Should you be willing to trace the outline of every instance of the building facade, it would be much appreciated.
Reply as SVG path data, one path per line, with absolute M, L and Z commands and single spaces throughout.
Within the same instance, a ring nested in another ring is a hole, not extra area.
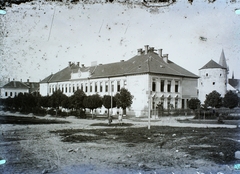
M 4 86 L 0 88 L 0 98 L 4 99 L 9 97 L 13 98 L 19 94 L 20 93 L 35 93 L 33 92 L 39 93 L 39 83 L 37 82 L 29 82 L 29 80 L 26 81 L 28 82 L 16 81 L 13 78 L 13 81 L 9 81 L 11 80 L 9 79 L 8 83 L 4 85 Z
M 146 45 L 144 49 L 137 49 L 137 55 L 126 61 L 122 61 L 108 64 L 96 64 L 89 67 L 80 64 L 80 62 L 75 63 L 69 62 L 68 66 L 62 70 L 45 78 L 45 79 L 40 82 L 40 93 L 42 96 L 51 95 L 58 89 L 68 96 L 72 96 L 77 89 L 81 89 L 88 95 L 96 94 L 97 93 L 102 96 L 106 95 L 110 95 L 114 96 L 122 88 L 127 88 L 134 97 L 132 106 L 127 111 L 128 115 L 142 116 L 147 115 L 149 107 L 154 110 L 160 102 L 165 109 L 171 105 L 174 108 L 187 108 L 187 102 L 189 99 L 197 97 L 197 82 L 198 76 L 177 65 L 168 59 L 168 54 L 162 54 L 162 49 L 156 50 L 152 47 Z M 105 108 L 101 108 L 98 112 L 104 113 Z
M 216 91 L 221 94 L 221 98 L 222 96 L 223 98 L 227 91 L 228 77 L 228 69 L 225 56 L 224 53 L 224 51 L 222 51 L 220 58 L 219 63 L 217 63 L 213 60 L 211 60 L 205 65 L 201 68 L 199 70 L 199 75 L 198 86 L 199 92 L 198 97 L 203 105 L 206 98 L 206 95 L 210 93 L 215 90 Z
M 1 87 L 1 98 L 4 99 L 9 97 L 13 98 L 19 94 L 20 93 L 29 93 L 29 89 L 27 85 L 19 81 L 16 81 L 14 80 Z

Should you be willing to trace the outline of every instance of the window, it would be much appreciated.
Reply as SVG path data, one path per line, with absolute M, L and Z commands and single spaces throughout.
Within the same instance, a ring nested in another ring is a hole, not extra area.
M 92 92 L 92 90 L 93 84 L 91 82 L 90 87 L 90 92 Z
M 83 84 L 81 84 L 81 90 L 83 90 Z
M 215 85 L 215 82 L 213 82 L 213 85 Z
M 114 82 L 111 82 L 111 91 L 114 92 Z
M 77 90 L 79 90 L 79 84 L 77 84 Z
M 97 92 L 97 83 L 95 83 L 95 92 Z
M 120 90 L 120 81 L 117 81 L 117 92 L 121 91 Z
M 160 87 L 161 85 L 161 90 L 159 91 L 164 92 L 164 80 L 161 80 L 161 84 Z
M 108 83 L 106 83 L 105 86 L 105 92 L 108 92 Z
M 182 99 L 182 109 L 185 109 L 185 101 L 186 100 Z
M 167 92 L 171 92 L 171 81 L 168 81 L 167 86 Z
M 88 90 L 88 84 L 86 82 L 85 87 L 85 92 L 89 91 Z
M 176 97 L 175 102 L 175 107 L 177 110 L 178 106 L 178 99 Z
M 222 74 L 219 75 L 222 76 Z
M 62 92 L 64 92 L 64 87 L 62 85 Z
M 208 76 L 208 73 L 206 73 L 206 76 Z
M 67 84 L 65 88 L 65 93 L 67 93 L 68 92 L 67 88 Z
M 152 83 L 152 91 L 155 92 L 156 90 L 156 82 L 154 80 Z
M 12 92 L 10 92 L 10 96 L 12 96 Z
M 177 81 L 175 81 L 175 92 L 180 92 L 178 91 L 179 83 L 178 81 Z
M 73 94 L 75 91 L 75 86 L 73 86 Z
M 103 86 L 102 85 L 102 81 L 100 84 L 100 92 L 102 92 Z
M 5 92 L 5 96 L 8 96 L 8 92 Z

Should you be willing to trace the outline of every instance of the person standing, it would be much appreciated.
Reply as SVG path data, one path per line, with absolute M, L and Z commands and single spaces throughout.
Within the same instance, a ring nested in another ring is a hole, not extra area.
M 119 114 L 118 117 L 119 124 L 122 125 L 122 114 Z

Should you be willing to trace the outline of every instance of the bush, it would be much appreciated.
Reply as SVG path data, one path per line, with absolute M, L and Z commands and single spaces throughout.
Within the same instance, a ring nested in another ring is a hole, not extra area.
M 34 109 L 33 110 L 33 114 L 39 116 L 45 116 L 47 113 L 46 109 L 38 107 Z
M 65 117 L 69 116 L 67 115 L 69 114 L 65 111 L 59 111 L 58 114 L 58 116 Z
M 200 114 L 200 119 L 205 119 L 203 118 L 208 119 L 216 119 L 219 115 L 220 114 L 216 112 L 214 115 L 213 111 L 208 111 L 210 110 L 206 111 L 205 110 L 205 114 L 204 111 L 201 111 Z M 195 119 L 199 119 L 199 116 L 197 115 L 193 118 Z
M 78 111 L 70 111 L 69 115 L 76 116 L 78 118 L 86 118 L 86 114 L 85 111 L 81 110 L 80 112 Z
M 53 116 L 56 115 L 56 111 L 53 109 L 51 109 L 47 111 L 48 114 Z

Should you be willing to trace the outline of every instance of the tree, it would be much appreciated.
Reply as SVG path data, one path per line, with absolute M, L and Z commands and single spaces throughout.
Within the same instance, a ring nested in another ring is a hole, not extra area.
M 118 92 L 115 96 L 116 104 L 116 106 L 122 108 L 123 110 L 124 112 L 125 110 L 125 109 L 131 106 L 132 104 L 133 95 L 131 95 L 131 94 L 127 89 L 123 88 L 122 87 L 119 94 Z
M 193 110 L 193 111 L 196 115 L 195 110 L 200 108 L 200 104 L 201 104 L 200 100 L 197 98 L 191 98 L 188 102 L 188 107 Z
M 70 102 L 72 106 L 71 107 L 79 110 L 80 109 L 85 108 L 84 104 L 83 103 L 84 99 L 86 96 L 86 95 L 83 90 L 79 89 L 78 90 L 74 92 L 74 93 L 70 98 Z
M 210 93 L 206 95 L 206 98 L 204 102 L 207 108 L 208 107 L 214 107 L 218 108 L 222 106 L 222 101 L 221 94 L 214 90 L 215 91 L 213 91 Z
M 83 105 L 87 108 L 89 108 L 92 112 L 92 119 L 93 117 L 93 110 L 98 108 L 102 106 L 102 98 L 97 94 L 93 94 L 95 95 L 92 95 L 85 97 L 83 101 Z
M 116 103 L 115 98 L 114 96 L 106 95 L 104 95 L 102 99 L 103 105 L 104 107 L 108 109 L 108 119 L 110 115 L 109 114 L 109 109 L 112 108 L 116 107 Z
M 64 108 L 68 108 L 67 109 L 71 108 L 70 99 L 69 97 L 65 95 L 65 97 L 64 95 L 61 102 L 61 106 Z
M 188 107 L 193 110 L 199 109 L 197 108 L 199 107 L 201 102 L 200 101 L 198 98 L 191 98 L 188 102 Z
M 229 108 L 231 109 L 237 106 L 238 106 L 239 100 L 239 99 L 236 93 L 231 92 L 233 91 L 228 91 L 225 95 L 223 99 L 223 104 L 224 106 Z
M 50 104 L 52 108 L 55 108 L 56 112 L 56 117 L 58 112 L 60 106 L 61 106 L 63 99 L 64 101 L 65 95 L 66 94 L 63 94 L 61 90 L 56 90 L 50 97 Z
M 50 102 L 50 96 L 42 96 L 40 100 L 40 106 L 44 107 L 48 108 L 46 107 L 51 107 Z

